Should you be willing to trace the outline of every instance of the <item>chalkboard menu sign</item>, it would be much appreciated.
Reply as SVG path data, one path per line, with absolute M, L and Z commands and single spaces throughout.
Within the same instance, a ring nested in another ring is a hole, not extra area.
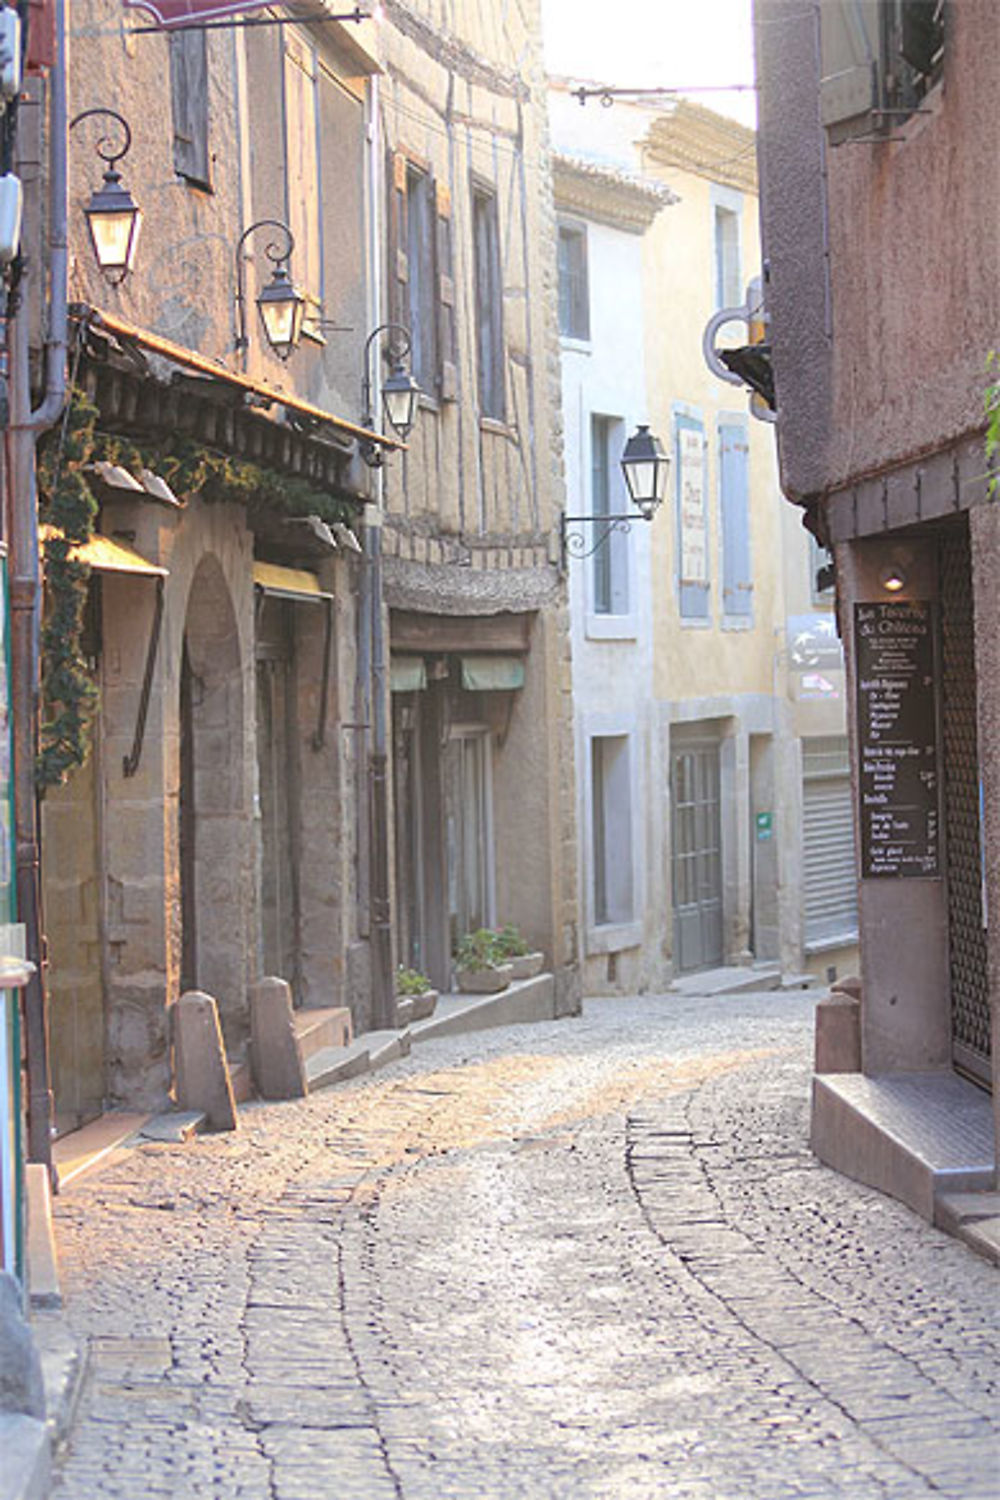
M 855 628 L 860 766 L 859 776 L 862 877 L 927 877 L 939 875 L 939 775 L 935 662 L 934 605 L 925 601 L 856 603 Z

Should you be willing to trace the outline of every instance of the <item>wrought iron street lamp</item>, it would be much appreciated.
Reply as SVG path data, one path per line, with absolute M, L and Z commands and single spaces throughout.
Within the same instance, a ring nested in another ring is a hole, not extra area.
M 265 244 L 265 253 L 274 268 L 270 282 L 259 293 L 256 302 L 269 346 L 280 359 L 287 360 L 299 343 L 307 300 L 293 284 L 287 266 L 295 245 L 291 230 L 283 221 L 265 219 L 248 226 L 242 233 L 236 247 L 236 296 L 238 329 L 236 347 L 241 350 L 249 345 L 246 315 L 245 263 L 247 258 L 246 243 L 251 234 L 262 228 L 274 228 L 286 237 L 283 252 L 273 243 Z
M 115 149 L 111 139 L 104 135 L 96 142 L 95 151 L 106 164 L 102 185 L 94 191 L 84 211 L 96 260 L 106 279 L 112 284 L 119 284 L 132 269 L 142 220 L 141 210 L 127 188 L 123 184 L 116 165 L 129 151 L 132 139 L 130 127 L 125 119 L 115 111 L 107 108 L 97 107 L 80 112 L 70 123 L 70 130 L 87 118 L 104 117 L 115 121 L 123 133 L 121 148 Z
M 381 387 L 383 408 L 386 420 L 400 438 L 405 439 L 414 425 L 421 389 L 405 364 L 412 348 L 410 332 L 404 325 L 387 322 L 374 329 L 365 342 L 363 358 L 364 364 L 362 392 L 362 425 L 370 429 L 374 421 L 371 371 L 370 367 L 372 346 L 381 334 L 392 333 L 397 336 L 397 343 L 389 350 L 393 368 Z M 383 461 L 383 454 L 378 446 L 369 442 L 362 447 L 362 455 L 371 467 L 379 467 Z
M 594 555 L 616 531 L 629 532 L 635 520 L 651 521 L 665 498 L 670 459 L 659 441 L 646 424 L 640 424 L 626 444 L 620 462 L 627 490 L 634 510 L 621 514 L 600 513 L 578 516 L 563 514 L 560 519 L 560 541 L 561 563 L 564 570 L 569 556 L 584 558 Z M 594 540 L 587 532 L 576 529 L 580 527 L 598 527 Z

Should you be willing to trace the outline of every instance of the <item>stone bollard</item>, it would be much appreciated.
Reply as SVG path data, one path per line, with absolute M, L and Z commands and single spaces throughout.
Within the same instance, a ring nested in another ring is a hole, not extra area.
M 250 991 L 251 1053 L 255 1083 L 261 1098 L 273 1100 L 305 1097 L 308 1091 L 304 1064 L 299 1040 L 295 1030 L 291 991 L 287 982 L 275 975 L 261 978 Z
M 845 979 L 833 987 L 829 996 L 817 1004 L 815 1017 L 814 1070 L 816 1074 L 856 1073 L 861 1071 L 860 1005 L 861 990 L 860 981 L 852 977 Z
M 224 1047 L 216 1000 L 204 992 L 194 990 L 183 993 L 173 1007 L 173 1038 L 176 1094 L 178 1106 L 183 1109 L 205 1112 L 210 1129 L 231 1130 L 237 1127 L 237 1111 Z

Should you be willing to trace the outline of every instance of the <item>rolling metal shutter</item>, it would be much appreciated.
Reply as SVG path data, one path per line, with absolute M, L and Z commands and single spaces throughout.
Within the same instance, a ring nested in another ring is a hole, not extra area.
M 805 948 L 831 946 L 835 941 L 856 942 L 858 933 L 857 886 L 852 797 L 846 737 L 819 737 L 803 740 L 803 852 Z

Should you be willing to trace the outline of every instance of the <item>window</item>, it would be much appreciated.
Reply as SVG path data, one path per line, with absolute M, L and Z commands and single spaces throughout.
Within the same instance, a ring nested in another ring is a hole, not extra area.
M 321 337 L 319 322 L 323 291 L 318 127 L 317 122 L 317 79 L 315 51 L 303 40 L 289 31 L 285 38 L 284 92 L 287 201 L 287 221 L 295 241 L 290 267 L 291 278 L 308 299 L 302 332 L 313 337 Z
M 678 413 L 676 417 L 676 491 L 678 546 L 678 588 L 681 618 L 692 620 L 706 620 L 709 615 L 709 567 L 707 522 L 705 498 L 705 442 L 703 425 L 697 418 Z
M 831 550 L 820 543 L 815 536 L 809 533 L 809 571 L 811 599 L 816 604 L 832 604 L 835 597 L 835 587 L 833 557 Z
M 942 75 L 945 49 L 945 0 L 827 0 L 821 7 L 821 116 L 833 143 L 890 131 L 913 112 Z
M 182 30 L 169 36 L 169 61 L 173 134 L 173 161 L 175 170 L 191 184 L 211 189 L 211 162 L 209 150 L 209 124 L 207 58 L 207 39 L 205 30 Z
M 749 448 L 746 428 L 743 423 L 719 423 L 719 484 L 722 538 L 722 565 L 723 613 L 731 618 L 749 617 L 752 612 L 753 588 L 751 566 L 749 524 Z
M 628 922 L 633 919 L 634 907 L 630 750 L 628 737 L 623 735 L 597 737 L 591 738 L 591 777 L 593 868 L 592 894 L 594 923 L 600 925 Z
M 593 555 L 593 610 L 595 614 L 620 616 L 629 614 L 629 539 L 627 533 L 613 529 L 602 540 Z M 620 424 L 616 419 L 594 415 L 591 419 L 591 514 L 596 517 L 619 513 L 624 505 L 619 502 L 616 481 L 617 470 L 611 455 L 620 444 L 618 440 Z M 595 538 L 600 529 L 595 527 Z
M 449 927 L 452 948 L 464 934 L 491 924 L 494 919 L 493 902 L 493 850 L 490 742 L 488 731 L 475 729 L 454 729 L 446 745 L 443 758 L 444 774 Z
M 435 239 L 431 180 L 425 172 L 408 165 L 406 185 L 407 203 L 407 263 L 408 271 L 407 316 L 403 321 L 410 331 L 412 340 L 411 361 L 412 372 L 422 390 L 432 394 L 436 390 L 438 366 L 437 343 L 437 316 L 435 288 Z
M 582 340 L 590 339 L 587 240 L 586 227 L 562 223 L 558 230 L 558 309 L 560 334 L 564 337 Z
M 442 402 L 457 399 L 456 331 L 451 210 L 451 196 L 445 184 L 435 180 L 427 167 L 415 163 L 402 151 L 391 152 L 388 163 L 387 280 L 389 299 L 389 320 L 407 327 L 413 336 L 412 369 L 422 392 Z
M 740 255 L 740 220 L 738 211 L 734 208 L 716 203 L 714 210 L 715 293 L 716 309 L 739 306 L 743 301 Z
M 497 201 L 494 192 L 476 187 L 473 191 L 473 243 L 475 278 L 478 382 L 481 416 L 503 421 L 505 416 L 503 343 L 502 338 L 502 284 L 500 264 Z

